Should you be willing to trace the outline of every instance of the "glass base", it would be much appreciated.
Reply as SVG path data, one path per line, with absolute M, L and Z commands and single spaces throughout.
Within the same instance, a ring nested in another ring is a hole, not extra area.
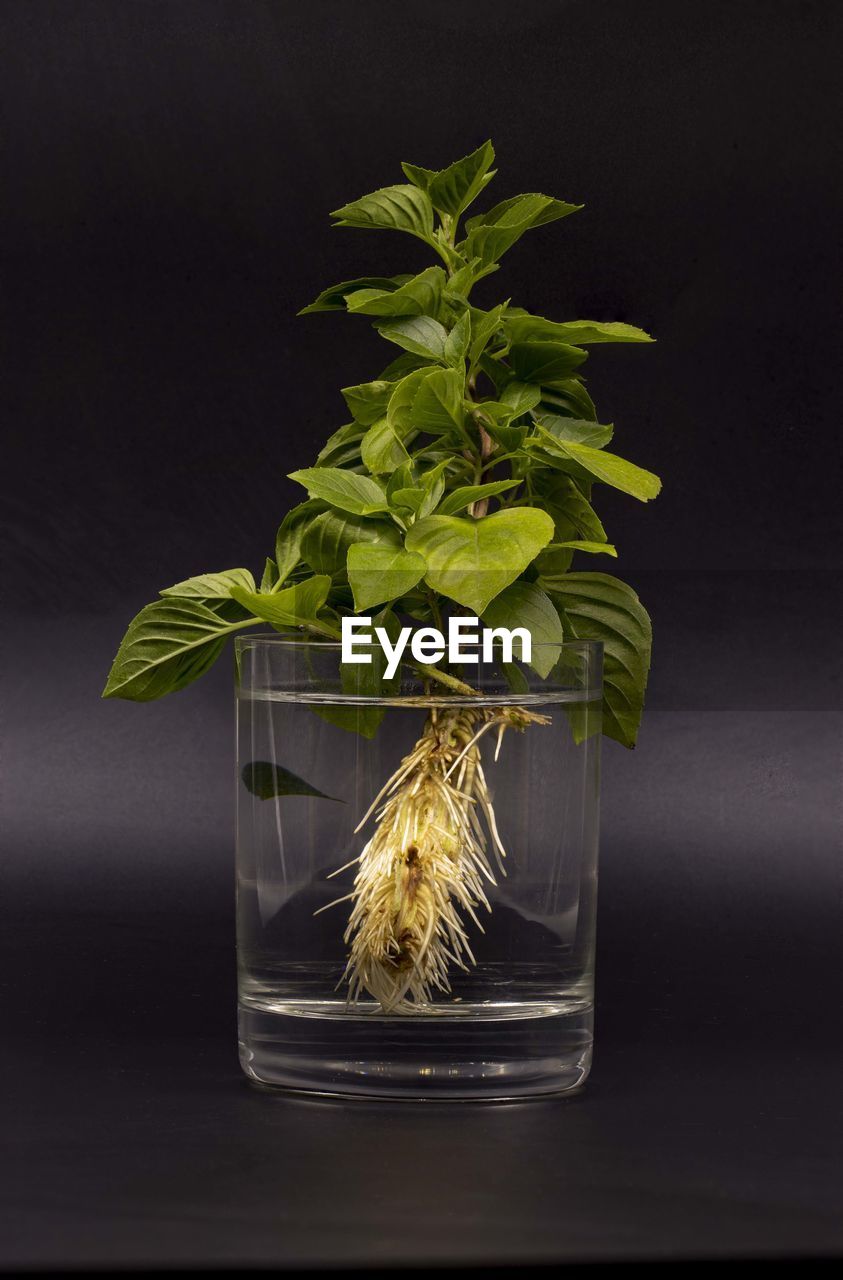
M 584 1083 L 592 1062 L 593 1008 L 579 1000 L 551 1008 L 531 1005 L 508 1006 L 505 1012 L 463 1006 L 458 1017 L 430 1015 L 388 1017 L 378 1014 L 349 1016 L 347 1012 L 304 1011 L 299 1003 L 295 1012 L 260 1010 L 240 1004 L 240 1061 L 248 1078 L 259 1085 L 330 1095 L 416 1100 L 502 1100 L 570 1092 Z

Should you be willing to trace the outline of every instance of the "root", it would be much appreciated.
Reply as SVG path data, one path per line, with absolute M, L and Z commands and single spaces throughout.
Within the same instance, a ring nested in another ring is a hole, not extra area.
M 375 812 L 378 826 L 358 859 L 359 867 L 352 892 L 330 904 L 353 901 L 344 939 L 351 949 L 341 982 L 348 982 L 348 1001 L 354 1004 L 365 990 L 389 1013 L 417 1012 L 430 1005 L 435 993 L 449 994 L 451 965 L 466 971 L 474 962 L 464 916 L 482 931 L 478 909 L 492 910 L 484 886 L 497 884 L 488 851 L 490 845 L 497 871 L 504 876 L 504 853 L 481 761 L 479 742 L 486 732 L 498 728 L 498 745 L 506 728 L 524 729 L 531 723 L 548 723 L 548 718 L 519 708 L 462 708 L 430 711 L 421 737 L 379 794 L 357 827 L 359 831 Z

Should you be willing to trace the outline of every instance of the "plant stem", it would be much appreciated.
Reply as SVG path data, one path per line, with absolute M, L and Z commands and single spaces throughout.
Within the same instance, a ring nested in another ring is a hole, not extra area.
M 437 681 L 455 692 L 465 696 L 480 697 L 480 692 L 461 680 L 435 667 L 417 663 L 413 663 L 422 674 Z

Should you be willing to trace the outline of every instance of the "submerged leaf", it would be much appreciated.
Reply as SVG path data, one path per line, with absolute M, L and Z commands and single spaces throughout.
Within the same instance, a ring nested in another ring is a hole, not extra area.
M 287 795 L 300 795 L 323 798 L 340 803 L 344 802 L 317 789 L 294 773 L 279 765 L 266 761 L 255 761 L 246 764 L 241 771 L 241 778 L 248 791 L 259 798 L 264 800 Z

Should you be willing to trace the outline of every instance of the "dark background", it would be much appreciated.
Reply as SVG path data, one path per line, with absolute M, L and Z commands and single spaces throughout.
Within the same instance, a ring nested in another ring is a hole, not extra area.
M 5 1255 L 9 1265 L 538 1261 L 725 1256 L 821 1256 L 839 1252 L 840 897 L 839 470 L 840 5 L 816 2 L 686 4 L 654 0 L 380 3 L 189 0 L 6 0 L 0 6 L 3 54 L 5 372 L 4 851 L 5 1137 Z M 480 304 L 505 296 L 551 318 L 625 319 L 655 333 L 657 347 L 593 347 L 587 373 L 603 421 L 615 421 L 618 451 L 663 474 L 664 494 L 648 508 L 606 490 L 599 503 L 624 576 L 652 610 L 656 639 L 647 715 L 637 751 L 605 748 L 597 1064 L 585 1094 L 567 1101 L 503 1107 L 337 1105 L 256 1094 L 237 1075 L 234 1028 L 230 664 L 224 658 L 200 686 L 148 707 L 97 700 L 126 621 L 164 585 L 199 571 L 260 564 L 297 489 L 285 479 L 345 416 L 337 388 L 374 376 L 387 357 L 364 319 L 294 316 L 323 286 L 358 274 L 420 269 L 425 250 L 407 237 L 329 229 L 328 210 L 400 177 L 399 160 L 439 168 L 492 136 L 500 165 L 488 202 L 536 188 L 587 205 L 579 215 L 529 234 L 477 291 Z

